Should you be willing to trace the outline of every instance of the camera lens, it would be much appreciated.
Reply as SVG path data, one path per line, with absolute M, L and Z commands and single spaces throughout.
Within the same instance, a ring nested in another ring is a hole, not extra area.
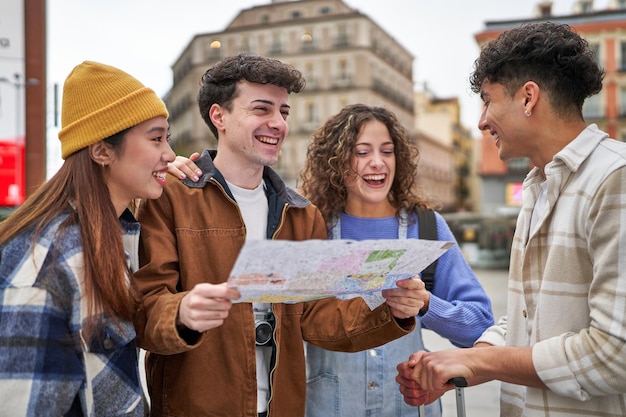
M 272 334 L 273 330 L 271 324 L 266 321 L 257 321 L 256 326 L 256 345 L 261 346 L 265 346 L 271 343 L 272 338 Z
M 273 343 L 273 333 L 275 326 L 275 319 L 272 311 L 270 309 L 266 310 L 254 310 L 255 328 L 256 346 L 271 346 Z

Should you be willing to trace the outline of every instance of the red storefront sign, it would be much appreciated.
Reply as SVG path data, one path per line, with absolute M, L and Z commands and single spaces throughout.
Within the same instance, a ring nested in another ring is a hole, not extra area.
M 7 206 L 12 207 L 20 205 L 24 201 L 25 165 L 25 150 L 23 142 L 5 141 L 0 141 L 0 206 Z

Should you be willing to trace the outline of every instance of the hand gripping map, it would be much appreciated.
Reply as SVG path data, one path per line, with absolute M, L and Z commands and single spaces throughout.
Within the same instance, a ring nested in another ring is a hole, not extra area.
M 260 302 L 265 303 L 298 302 L 334 296 L 340 297 L 358 295 L 362 296 L 370 308 L 375 308 L 384 301 L 381 295 L 382 290 L 396 287 L 396 281 L 416 276 L 451 247 L 454 242 L 414 239 L 384 240 L 312 240 L 298 241 L 276 240 L 259 240 L 246 242 L 241 251 L 228 279 L 229 285 L 238 289 L 242 297 L 236 302 Z

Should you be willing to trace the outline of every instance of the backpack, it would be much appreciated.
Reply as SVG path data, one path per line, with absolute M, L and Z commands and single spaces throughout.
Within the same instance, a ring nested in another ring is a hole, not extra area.
M 436 217 L 432 210 L 425 209 L 420 207 L 416 211 L 418 217 L 419 233 L 419 238 L 429 240 L 438 240 Z M 436 260 L 422 271 L 422 280 L 425 284 L 426 290 L 432 291 L 434 280 L 434 275 L 436 270 L 437 260 Z

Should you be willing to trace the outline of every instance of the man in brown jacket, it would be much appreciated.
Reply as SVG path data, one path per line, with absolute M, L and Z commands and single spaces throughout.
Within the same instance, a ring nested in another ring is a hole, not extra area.
M 218 140 L 217 151 L 206 151 L 195 161 L 200 169 L 199 181 L 169 181 L 161 199 L 147 202 L 139 215 L 142 225 L 140 255 L 141 268 L 135 275 L 136 283 L 145 300 L 146 326 L 138 331 L 140 345 L 147 350 L 147 378 L 153 416 L 296 417 L 304 415 L 305 375 L 304 341 L 332 350 L 357 351 L 380 345 L 410 332 L 415 325 L 414 317 L 422 306 L 419 296 L 425 285 L 418 279 L 399 281 L 398 288 L 383 292 L 386 302 L 372 311 L 360 297 L 342 301 L 333 298 L 293 304 L 232 303 L 239 295 L 237 290 L 227 287 L 225 282 L 246 239 L 326 239 L 326 228 L 320 212 L 310 202 L 287 187 L 270 166 L 276 163 L 282 144 L 288 134 L 289 94 L 301 91 L 305 83 L 300 72 L 277 60 L 244 54 L 223 59 L 203 75 L 198 98 L 201 115 Z M 272 328 L 272 339 L 267 345 L 256 339 L 255 318 L 266 318 Z M 271 257 L 272 253 L 259 253 L 259 256 Z

